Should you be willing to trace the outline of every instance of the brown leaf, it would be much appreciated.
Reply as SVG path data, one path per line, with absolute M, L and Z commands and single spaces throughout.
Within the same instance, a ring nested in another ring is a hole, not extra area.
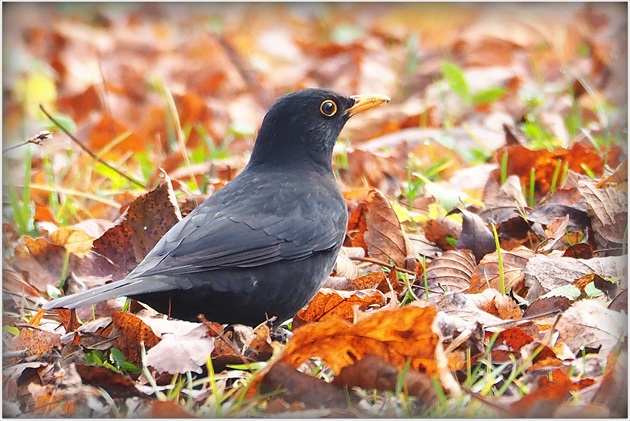
M 393 391 L 397 390 L 398 384 L 401 379 L 401 370 L 383 360 L 382 358 L 374 355 L 369 355 L 349 366 L 344 367 L 338 375 L 333 379 L 333 384 L 346 387 L 351 390 L 354 386 L 369 390 L 374 389 L 380 391 Z M 411 396 L 418 398 L 423 405 L 427 406 L 433 404 L 437 398 L 433 382 L 428 375 L 411 370 L 405 373 L 403 380 L 404 390 Z
M 501 292 L 500 281 L 500 271 L 503 270 L 504 278 L 505 292 L 509 291 L 513 289 L 516 294 L 522 295 L 524 286 L 524 274 L 523 270 L 529 259 L 535 256 L 533 252 L 523 247 L 519 247 L 509 251 L 501 250 L 503 267 L 502 270 L 498 264 L 498 256 L 496 252 L 486 255 L 481 261 L 472 275 L 470 283 L 469 293 L 476 293 L 484 290 L 489 287 Z
M 559 341 L 563 342 L 576 354 L 583 348 L 599 349 L 599 355 L 603 358 L 607 358 L 609 354 L 627 334 L 627 314 L 609 310 L 601 302 L 591 299 L 585 299 L 574 303 L 571 307 L 564 312 L 556 327 L 559 334 Z
M 137 392 L 134 383 L 129 377 L 111 370 L 105 367 L 81 364 L 77 364 L 76 369 L 81 378 L 83 383 L 92 385 L 106 390 L 109 395 L 115 398 L 136 396 Z
M 498 295 L 489 303 L 480 307 L 481 309 L 502 319 L 503 320 L 513 320 L 522 318 L 522 312 L 515 301 L 506 295 Z
M 594 181 L 583 181 L 578 184 L 578 189 L 583 196 L 588 206 L 587 213 L 591 218 L 591 222 L 594 234 L 600 244 L 604 247 L 608 247 L 612 244 L 620 244 L 624 242 L 624 232 L 628 223 L 628 212 L 627 183 L 616 186 L 609 186 L 597 188 Z
M 475 260 L 471 251 L 467 250 L 453 250 L 445 252 L 431 261 L 426 268 L 426 275 L 429 291 L 429 295 L 441 295 L 447 292 L 460 292 L 465 291 L 469 288 L 471 277 L 476 266 Z M 419 277 L 416 281 L 420 288 L 420 294 L 425 297 L 424 282 L 423 277 Z
M 510 406 L 511 411 L 515 417 L 552 417 L 556 408 L 564 401 L 569 398 L 571 390 L 576 390 L 576 386 L 562 371 L 558 369 L 551 374 L 551 380 L 545 376 L 540 377 L 538 387 L 535 391 L 531 392 Z
M 322 408 L 339 407 L 346 408 L 347 405 L 346 394 L 343 389 L 298 371 L 290 365 L 279 360 L 277 363 L 273 364 L 262 380 L 260 387 L 261 393 L 266 393 L 279 392 L 284 400 L 289 403 L 300 402 L 309 408 Z
M 122 278 L 135 268 L 168 230 L 181 219 L 181 216 L 169 178 L 165 176 L 165 181 L 152 191 L 141 196 L 134 201 L 120 219 L 118 224 L 105 232 L 101 237 L 94 241 L 93 252 L 108 259 L 114 266 L 104 262 L 100 263 L 112 272 L 112 276 L 116 279 Z
M 154 400 L 151 405 L 150 418 L 169 418 L 173 419 L 190 418 L 197 418 L 185 410 L 182 406 L 173 401 L 164 401 Z
M 348 225 L 348 233 L 352 240 L 352 245 L 362 247 L 366 250 L 368 256 L 387 263 L 393 261 L 396 265 L 401 267 L 408 254 L 407 242 L 402 232 L 400 224 L 394 211 L 385 196 L 377 190 L 373 189 L 369 191 L 366 201 L 360 203 L 351 215 Z
M 17 336 L 13 337 L 10 342 L 8 348 L 12 351 L 17 351 L 26 349 L 31 353 L 35 355 L 41 355 L 51 351 L 55 346 L 61 346 L 61 335 L 59 334 L 42 330 L 29 328 L 22 328 Z
M 41 292 L 47 292 L 48 285 L 58 285 L 60 281 L 61 273 L 66 253 L 63 247 L 55 245 L 43 238 L 33 239 L 29 237 L 24 237 L 24 245 L 19 245 L 14 249 L 15 256 L 13 261 L 13 265 L 16 271 L 23 273 L 27 282 Z
M 484 208 L 478 215 L 488 222 L 502 223 L 512 218 L 520 216 L 520 211 L 527 207 L 518 177 L 514 175 L 510 175 L 503 185 L 499 186 L 495 179 L 490 178 L 484 189 L 482 200 L 484 204 Z
M 81 130 L 78 131 L 77 137 L 81 139 L 87 139 L 89 149 L 97 153 L 104 149 L 108 149 L 107 153 L 103 154 L 103 158 L 113 158 L 118 157 L 132 151 L 139 152 L 145 149 L 145 142 L 136 134 L 132 132 L 126 127 L 107 113 L 103 113 L 97 121 Z M 114 141 L 122 135 L 123 139 L 110 148 Z
M 554 312 L 562 312 L 570 307 L 571 302 L 568 298 L 560 296 L 552 296 L 554 297 L 539 298 L 534 301 L 528 306 L 523 314 L 524 319 Z
M 456 245 L 456 249 L 465 249 L 473 251 L 477 263 L 486 255 L 496 250 L 496 246 L 493 233 L 486 225 L 481 218 L 481 217 L 465 210 L 461 210 L 463 215 L 462 230 Z
M 593 398 L 592 403 L 601 403 L 611 410 L 613 417 L 617 416 L 622 417 L 627 416 L 628 410 L 628 383 L 627 379 L 628 371 L 628 354 L 626 348 L 621 348 L 610 353 L 606 363 L 606 373 Z
M 436 219 L 429 219 L 424 226 L 424 233 L 427 239 L 428 240 L 433 242 L 445 251 L 454 249 L 454 247 L 447 242 L 447 238 L 456 239 L 461 235 L 462 227 L 455 219 L 448 217 L 441 217 Z
M 119 348 L 127 360 L 137 364 L 141 363 L 141 347 L 140 342 L 144 343 L 145 350 L 149 350 L 159 343 L 159 338 L 153 332 L 150 327 L 145 324 L 140 318 L 129 313 L 117 312 L 112 315 L 113 324 L 117 331 L 121 334 L 116 343 L 116 347 Z

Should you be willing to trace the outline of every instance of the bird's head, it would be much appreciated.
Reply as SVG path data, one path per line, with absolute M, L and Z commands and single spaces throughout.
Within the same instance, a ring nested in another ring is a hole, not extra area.
M 390 100 L 385 95 L 360 95 L 347 97 L 330 90 L 320 89 L 306 89 L 285 95 L 276 101 L 264 118 L 256 140 L 250 161 L 250 165 L 269 163 L 280 165 L 287 164 L 301 164 L 313 162 L 330 169 L 334 144 L 346 122 L 351 116 L 374 107 Z

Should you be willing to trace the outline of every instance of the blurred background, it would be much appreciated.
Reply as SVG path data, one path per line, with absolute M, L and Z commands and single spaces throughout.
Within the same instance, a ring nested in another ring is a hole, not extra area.
M 3 3 L 3 149 L 19 144 L 45 130 L 53 130 L 54 138 L 43 144 L 16 148 L 4 154 L 4 183 L 17 186 L 16 197 L 27 183 L 33 184 L 29 194 L 35 208 L 49 205 L 52 190 L 84 191 L 120 203 L 116 196 L 138 187 L 88 155 L 41 111 L 40 105 L 94 154 L 147 187 L 156 186 L 160 167 L 195 193 L 208 194 L 234 176 L 245 163 L 264 113 L 279 95 L 307 87 L 327 87 L 348 95 L 374 92 L 390 95 L 391 103 L 351 120 L 341 135 L 335 162 L 341 182 L 349 186 L 370 185 L 395 197 L 409 190 L 409 171 L 418 171 L 447 180 L 463 167 L 486 163 L 505 141 L 505 126 L 516 129 L 535 148 L 567 147 L 577 142 L 593 143 L 604 150 L 613 143 L 625 148 L 627 133 L 627 7 L 626 3 L 498 4 L 356 4 L 171 4 L 167 3 L 115 4 L 51 4 Z M 55 200 L 66 205 L 37 215 L 57 223 L 73 223 L 85 217 L 112 217 L 114 210 L 83 196 Z

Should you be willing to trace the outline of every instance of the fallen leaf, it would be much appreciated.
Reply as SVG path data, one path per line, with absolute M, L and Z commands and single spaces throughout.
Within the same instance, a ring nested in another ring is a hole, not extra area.
M 482 259 L 471 277 L 470 284 L 469 293 L 475 293 L 490 288 L 501 291 L 500 272 L 503 271 L 505 292 L 512 290 L 517 294 L 522 294 L 525 282 L 524 268 L 527 263 L 534 255 L 532 251 L 524 247 L 518 247 L 510 251 L 501 250 L 503 267 L 499 267 L 498 260 L 498 256 L 496 252 L 487 255 Z
M 141 364 L 141 343 L 143 343 L 145 350 L 149 350 L 159 343 L 159 338 L 153 332 L 150 327 L 145 324 L 140 318 L 129 313 L 117 312 L 112 315 L 112 321 L 115 328 L 120 334 L 116 341 L 116 346 L 123 354 L 127 360 L 136 364 Z
M 456 249 L 465 249 L 473 251 L 477 263 L 486 255 L 496 250 L 496 246 L 493 234 L 483 221 L 480 216 L 464 210 L 460 210 L 463 215 L 462 230 L 456 244 Z
M 523 270 L 525 277 L 525 285 L 528 289 L 525 299 L 532 301 L 557 288 L 572 284 L 578 279 L 593 272 L 603 278 L 616 278 L 620 280 L 622 288 L 627 277 L 627 260 L 625 256 L 615 256 L 587 259 L 577 259 L 566 257 L 553 257 L 542 255 L 536 255 L 529 259 Z
M 298 371 L 289 364 L 279 361 L 273 365 L 265 375 L 260 385 L 260 391 L 265 394 L 274 392 L 279 393 L 284 400 L 289 403 L 298 402 L 304 404 L 308 408 L 328 408 L 335 407 L 346 408 L 348 403 L 347 398 L 348 396 L 343 388 L 338 387 L 316 378 Z
M 409 357 L 412 369 L 432 375 L 440 375 L 436 353 L 440 340 L 438 334 L 434 333 L 431 326 L 436 313 L 435 309 L 431 307 L 423 308 L 409 306 L 391 310 L 384 310 L 375 313 L 353 325 L 344 320 L 333 318 L 326 321 L 307 324 L 296 330 L 279 361 L 285 362 L 294 367 L 313 357 L 320 357 L 336 374 L 342 369 L 367 355 L 378 355 L 399 368 L 403 367 Z
M 388 363 L 378 356 L 368 355 L 363 358 L 352 365 L 344 367 L 338 375 L 333 379 L 333 384 L 351 389 L 354 387 L 359 387 L 363 389 L 383 391 L 396 391 L 401 381 L 404 389 L 406 393 L 419 399 L 422 406 L 427 407 L 435 403 L 437 398 L 434 386 L 430 376 L 411 370 L 406 371 L 403 376 L 400 369 Z
M 408 254 L 408 246 L 399 222 L 395 213 L 385 196 L 377 190 L 373 189 L 368 192 L 366 201 L 361 203 L 351 215 L 348 225 L 348 234 L 352 239 L 352 245 L 364 248 L 368 256 L 386 263 L 392 261 L 401 268 Z
M 599 356 L 606 359 L 610 353 L 627 335 L 627 314 L 609 310 L 599 301 L 592 299 L 586 299 L 576 302 L 562 314 L 562 317 L 555 328 L 559 333 L 559 340 L 567 344 L 571 350 L 577 355 L 582 348 L 599 348 Z
M 105 257 L 107 262 L 101 262 L 109 271 L 114 279 L 121 279 L 137 266 L 147 254 L 170 228 L 182 219 L 169 178 L 165 176 L 165 181 L 152 191 L 138 198 L 132 203 L 116 225 L 107 231 L 99 238 L 94 241 L 93 253 Z
M 321 289 L 306 307 L 306 308 L 299 311 L 294 318 L 293 322 L 295 327 L 301 326 L 307 323 L 311 323 L 317 321 L 323 321 L 334 318 L 344 319 L 350 321 L 354 320 L 356 309 L 365 310 L 369 307 L 375 305 L 381 307 L 385 304 L 385 296 L 379 291 L 375 289 L 368 290 L 346 291 L 339 291 L 327 289 Z
M 471 251 L 467 250 L 453 250 L 444 252 L 441 256 L 434 258 L 427 266 L 426 271 L 426 275 L 429 292 L 429 296 L 434 295 L 442 295 L 448 292 L 460 292 L 465 291 L 469 288 L 471 278 L 476 266 L 475 259 Z M 419 277 L 416 282 L 419 286 L 421 295 L 425 296 L 423 277 Z

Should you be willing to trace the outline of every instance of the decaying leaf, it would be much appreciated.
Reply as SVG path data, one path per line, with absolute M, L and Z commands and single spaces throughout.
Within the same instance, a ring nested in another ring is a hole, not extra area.
M 572 284 L 577 280 L 593 272 L 603 278 L 615 278 L 619 280 L 619 285 L 622 289 L 627 281 L 627 258 L 623 256 L 616 256 L 588 259 L 577 259 L 566 257 L 553 257 L 542 255 L 537 255 L 529 259 L 524 268 L 525 285 L 528 289 L 526 299 L 532 301 L 550 291 L 563 286 Z
M 599 349 L 599 355 L 603 358 L 607 358 L 609 354 L 627 335 L 627 314 L 609 310 L 599 300 L 589 299 L 576 302 L 567 310 L 563 314 L 556 327 L 560 335 L 559 340 L 567 344 L 576 355 L 580 349 L 585 348 Z
M 280 391 L 282 398 L 288 403 L 299 402 L 308 408 L 330 408 L 332 407 L 347 408 L 347 395 L 342 388 L 330 384 L 298 371 L 289 364 L 280 361 L 273 365 L 264 377 L 260 386 L 261 392 L 266 393 L 276 392 Z
M 141 363 L 141 342 L 143 343 L 146 350 L 150 350 L 154 346 L 158 344 L 159 339 L 153 332 L 150 327 L 145 324 L 140 318 L 129 313 L 121 312 L 117 312 L 112 315 L 113 325 L 120 334 L 116 342 L 116 347 L 120 349 L 126 359 L 136 364 Z
M 132 203 L 116 225 L 107 231 L 99 238 L 94 241 L 93 253 L 106 258 L 110 262 L 109 269 L 116 280 L 122 278 L 134 269 L 165 233 L 176 223 L 181 220 L 181 216 L 169 177 L 165 176 L 165 181 L 152 191 L 138 198 Z
M 621 244 L 624 240 L 624 232 L 627 231 L 628 219 L 628 210 L 627 183 L 617 186 L 608 186 L 597 188 L 595 181 L 583 181 L 578 184 L 578 188 L 580 192 L 584 197 L 587 204 L 587 213 L 591 218 L 592 227 L 596 238 L 600 238 L 600 242 L 603 247 L 608 247 L 613 244 Z

